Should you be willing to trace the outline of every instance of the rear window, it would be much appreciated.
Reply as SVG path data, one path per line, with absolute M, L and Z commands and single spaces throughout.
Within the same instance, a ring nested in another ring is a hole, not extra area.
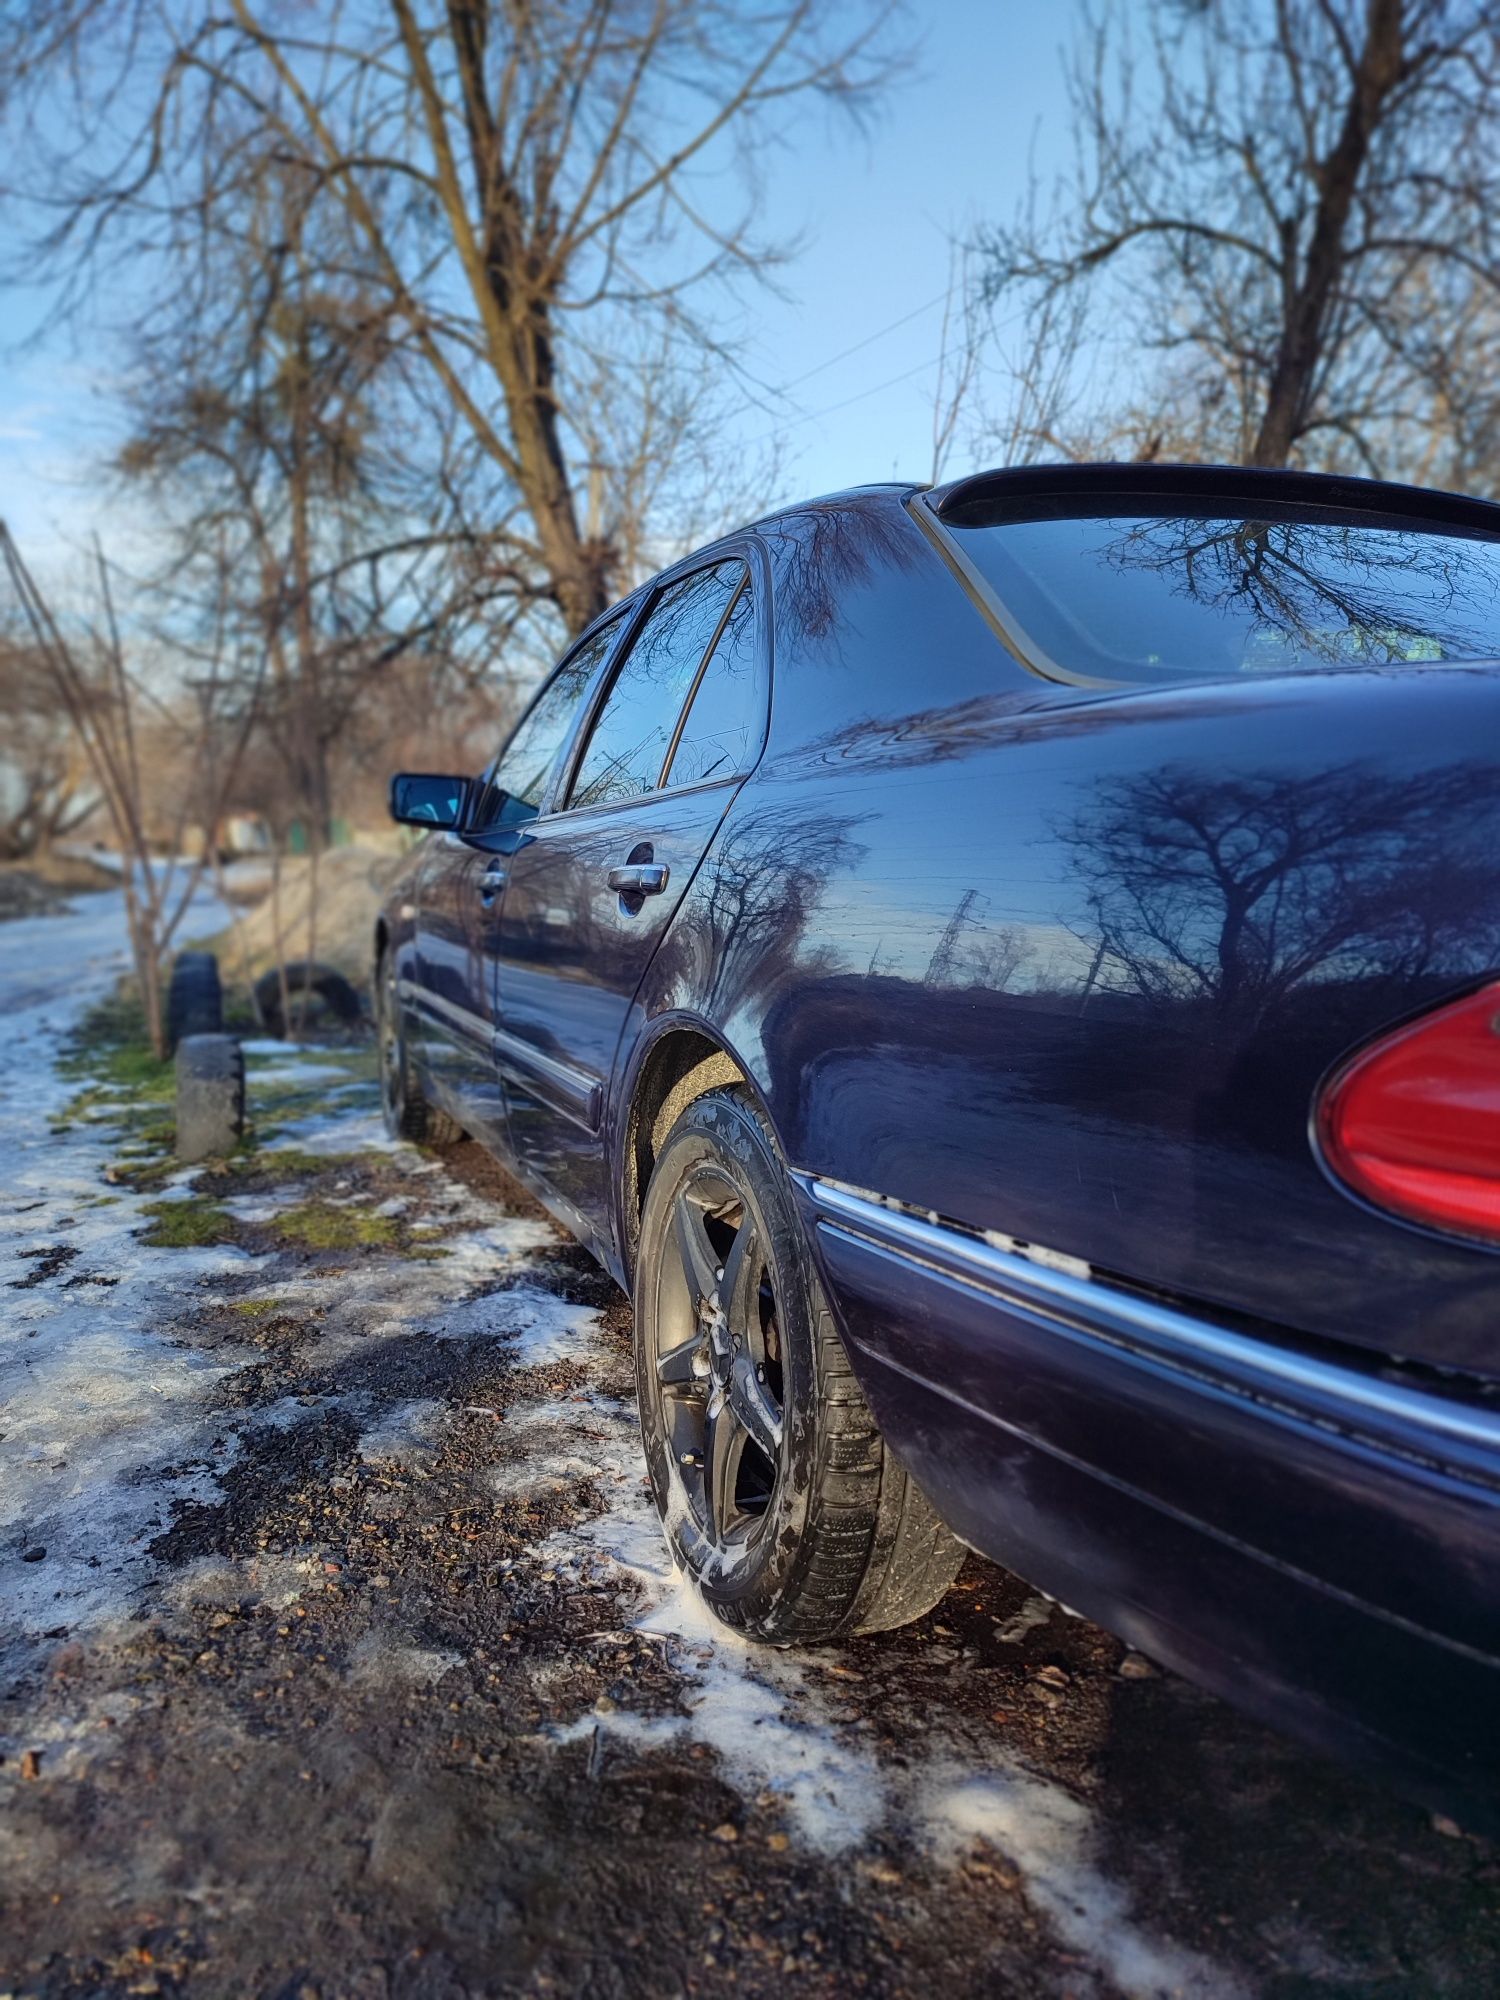
M 945 519 L 943 528 L 982 579 L 1014 648 L 1036 669 L 1056 677 L 1108 683 L 1169 682 L 1177 679 L 1486 660 L 1500 656 L 1500 540 L 1421 528 L 1396 519 L 1281 508 L 1249 516 L 1197 511 L 1141 516 L 1118 512 L 981 522 Z

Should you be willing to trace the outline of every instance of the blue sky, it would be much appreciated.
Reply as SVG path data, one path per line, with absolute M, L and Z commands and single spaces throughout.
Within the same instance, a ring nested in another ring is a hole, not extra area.
M 862 132 L 836 110 L 806 106 L 789 141 L 766 157 L 760 231 L 773 239 L 801 238 L 803 252 L 778 275 L 784 299 L 760 288 L 742 299 L 745 364 L 758 378 L 790 395 L 773 415 L 747 400 L 725 427 L 725 450 L 743 456 L 774 434 L 781 440 L 783 498 L 873 479 L 929 475 L 932 411 L 951 241 L 982 217 L 1005 214 L 1024 186 L 1030 154 L 1044 169 L 1062 157 L 1067 137 L 1059 52 L 1075 20 L 1071 7 L 1033 8 L 1012 0 L 915 0 L 907 32 L 916 60 Z M 0 297 L 0 508 L 32 558 L 51 567 L 94 529 L 126 560 L 150 523 L 127 519 L 97 470 L 120 434 L 109 388 L 122 358 L 106 348 L 83 352 L 62 335 L 20 347 L 47 317 L 47 295 L 21 285 Z M 946 470 L 966 470 L 961 453 Z

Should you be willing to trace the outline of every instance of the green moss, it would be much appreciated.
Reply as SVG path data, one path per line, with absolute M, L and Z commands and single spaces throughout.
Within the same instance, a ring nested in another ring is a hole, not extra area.
M 393 1219 L 366 1208 L 340 1206 L 324 1201 L 312 1200 L 284 1211 L 275 1218 L 271 1227 L 287 1242 L 315 1250 L 343 1250 L 361 1247 L 389 1245 L 396 1240 L 397 1232 Z
M 288 1147 L 269 1150 L 258 1148 L 232 1162 L 234 1170 L 271 1182 L 308 1177 L 330 1172 L 347 1171 L 361 1161 L 361 1154 L 324 1154 Z
M 448 1249 L 431 1247 L 409 1247 L 400 1253 L 408 1261 L 434 1262 L 448 1257 L 451 1253 Z
M 77 1028 L 59 1062 L 61 1074 L 86 1081 L 86 1087 L 67 1109 L 75 1117 L 107 1102 L 112 1092 L 125 1094 L 132 1101 L 171 1102 L 176 1081 L 172 1062 L 158 1059 L 151 1048 L 139 999 L 124 986 L 91 1009 Z
M 142 1212 L 151 1219 L 151 1225 L 142 1240 L 153 1247 L 196 1247 L 233 1240 L 235 1232 L 234 1220 L 220 1205 L 208 1198 L 195 1196 L 183 1200 L 165 1201 L 147 1204 Z
M 236 1315 L 248 1318 L 266 1317 L 288 1309 L 289 1301 L 275 1298 L 269 1299 L 251 1299 L 232 1302 L 227 1309 Z

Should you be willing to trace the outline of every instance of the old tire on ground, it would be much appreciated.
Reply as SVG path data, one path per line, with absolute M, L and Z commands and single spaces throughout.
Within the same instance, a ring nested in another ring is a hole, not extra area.
M 382 955 L 376 966 L 375 994 L 383 1118 L 389 1135 L 439 1150 L 456 1145 L 467 1135 L 457 1121 L 426 1098 L 406 1044 L 403 1012 L 396 986 L 394 967 L 388 955 Z
M 331 966 L 311 961 L 292 961 L 285 966 L 285 991 L 295 1015 L 300 995 L 304 1012 L 310 1014 L 309 1000 L 317 1000 L 321 1011 L 349 1024 L 359 1020 L 361 1009 L 358 993 L 349 980 Z M 269 1034 L 284 1039 L 289 1025 L 284 1012 L 282 970 L 274 967 L 255 981 L 253 995 L 257 1016 Z
M 166 1020 L 168 1044 L 173 1048 L 187 1036 L 219 1034 L 223 1027 L 222 992 L 218 964 L 213 952 L 185 951 L 176 954 L 167 991 Z
M 176 1154 L 185 1163 L 232 1154 L 243 1135 L 245 1116 L 245 1074 L 243 1053 L 236 1038 L 225 1034 L 199 1034 L 184 1038 L 176 1049 Z
M 956 1577 L 965 1553 L 884 1443 L 851 1370 L 806 1247 L 779 1151 L 762 1115 L 738 1089 L 714 1089 L 681 1112 L 657 1160 L 645 1201 L 635 1283 L 636 1355 L 643 1438 L 654 1495 L 675 1552 L 720 1620 L 758 1639 L 786 1645 L 886 1629 L 920 1616 L 939 1600 Z

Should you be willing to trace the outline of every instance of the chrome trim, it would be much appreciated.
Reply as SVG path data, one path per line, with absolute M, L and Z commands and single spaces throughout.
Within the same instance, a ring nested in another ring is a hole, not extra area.
M 491 1033 L 491 1047 L 497 1064 L 533 1086 L 540 1081 L 553 1087 L 545 1100 L 592 1132 L 597 1130 L 602 1106 L 603 1084 L 599 1077 L 543 1053 L 527 1040 L 498 1028 Z
M 438 993 L 417 981 L 400 979 L 397 984 L 398 995 L 403 1003 L 437 1016 L 481 1047 L 485 1046 L 492 1031 L 490 1023 L 483 1017 Z
M 795 1177 L 810 1200 L 842 1233 L 935 1267 L 940 1274 L 993 1293 L 1028 1311 L 1057 1319 L 1087 1336 L 1130 1348 L 1156 1362 L 1194 1363 L 1285 1391 L 1291 1413 L 1308 1418 L 1307 1400 L 1335 1406 L 1338 1416 L 1406 1426 L 1454 1444 L 1500 1453 L 1500 1416 L 1377 1379 L 1354 1368 L 1344 1368 L 1262 1342 L 1095 1279 L 1078 1277 L 999 1249 L 951 1225 L 928 1223 L 908 1211 L 860 1196 L 828 1180 L 800 1174 Z

